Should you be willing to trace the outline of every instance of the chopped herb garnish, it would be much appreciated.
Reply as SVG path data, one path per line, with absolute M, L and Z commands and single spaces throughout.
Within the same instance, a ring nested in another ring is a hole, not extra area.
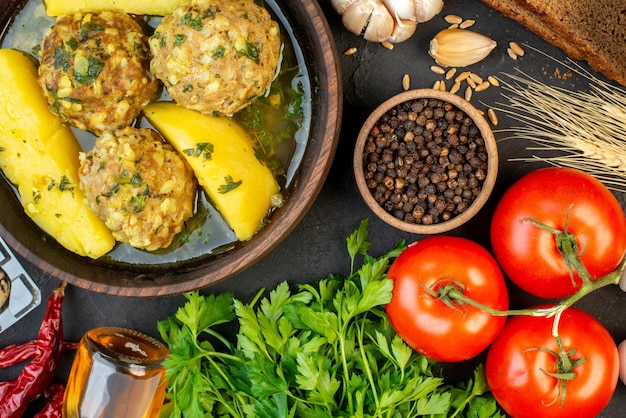
M 192 148 L 183 150 L 184 154 L 191 157 L 196 157 L 203 156 L 203 160 L 209 160 L 212 158 L 212 154 L 214 150 L 214 145 L 208 141 L 204 143 L 200 143 L 196 144 L 195 148 Z
M 189 84 L 185 85 L 185 86 L 183 90 L 185 92 L 191 92 L 193 89 L 193 85 Z
M 135 186 L 141 186 L 143 183 L 143 181 L 140 174 L 138 173 L 134 173 L 132 177 L 125 176 L 123 177 L 118 177 L 116 181 L 118 185 L 129 184 L 131 184 Z
M 82 39 L 81 40 L 83 41 L 92 36 L 103 31 L 104 31 L 104 27 L 100 25 L 91 21 L 89 21 L 82 24 L 79 30 L 79 34 L 80 34 Z
M 214 9 L 210 7 L 206 8 L 203 12 L 202 16 L 204 17 L 202 18 L 211 18 L 211 19 L 215 18 L 216 14 L 222 11 L 221 10 L 219 7 L 220 6 L 215 6 Z
M 176 34 L 173 46 L 176 47 L 180 46 L 181 45 L 185 42 L 186 38 L 186 35 L 182 34 Z
M 203 30 L 202 29 L 202 17 L 199 15 L 194 16 L 194 14 L 190 12 L 191 13 L 187 13 L 180 19 L 179 24 L 187 26 L 197 31 Z
M 246 42 L 246 48 L 238 50 L 238 53 L 252 60 L 258 64 L 260 56 L 260 44 L 257 42 Z
M 80 59 L 75 60 L 75 65 L 73 73 L 76 81 L 82 84 L 90 83 L 95 81 L 98 77 L 104 68 L 104 63 L 100 60 L 94 57 L 89 56 L 87 57 L 83 57 Z
M 59 69 L 64 71 L 68 71 L 70 67 L 70 55 L 68 51 L 62 46 L 56 46 L 54 54 L 54 60 L 53 65 L 54 69 Z
M 218 59 L 223 57 L 225 53 L 225 47 L 222 45 L 220 45 L 214 49 L 212 53 L 212 57 Z
M 59 184 L 58 187 L 60 191 L 69 191 L 73 192 L 74 188 L 74 184 L 72 184 L 70 180 L 67 176 L 63 175 Z
M 235 189 L 241 185 L 242 184 L 242 180 L 237 181 L 235 182 L 232 177 L 233 176 L 228 175 L 224 179 L 226 183 L 218 187 L 218 191 L 220 194 L 224 194 L 229 192 Z
M 55 187 L 56 183 L 54 179 L 52 179 L 47 188 L 48 191 L 52 190 Z
M 143 210 L 146 202 L 150 195 L 149 188 L 150 187 L 146 186 L 141 194 L 138 195 L 131 198 L 130 203 L 131 210 L 135 213 L 137 213 Z
M 76 50 L 79 44 L 76 38 L 72 37 L 64 44 L 72 51 Z
M 120 190 L 120 186 L 117 184 L 115 184 L 105 195 L 106 198 L 109 198 L 115 194 Z
M 143 181 L 140 174 L 139 173 L 135 173 L 131 179 L 131 183 L 135 186 L 139 186 L 143 184 Z
M 78 98 L 69 97 L 65 97 L 63 98 L 59 98 L 59 100 L 60 100 L 72 103 L 76 103 L 80 104 L 84 102 L 82 100 Z

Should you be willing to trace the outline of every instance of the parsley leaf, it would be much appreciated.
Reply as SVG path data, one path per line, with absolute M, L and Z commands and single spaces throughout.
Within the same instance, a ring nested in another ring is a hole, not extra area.
M 197 157 L 202 156 L 204 160 L 210 160 L 214 151 L 214 145 L 209 142 L 205 142 L 201 143 L 197 143 L 194 148 L 183 149 L 183 153 L 188 156 Z
M 257 64 L 259 63 L 261 50 L 260 44 L 257 42 L 251 42 L 247 41 L 245 48 L 240 49 L 237 51 L 239 54 L 248 58 L 255 62 Z
M 75 64 L 73 72 L 75 78 L 78 83 L 85 84 L 90 83 L 95 81 L 103 70 L 105 65 L 102 61 L 97 58 L 91 56 L 87 56 L 75 60 Z
M 203 26 L 202 25 L 202 16 L 198 15 L 194 15 L 193 13 L 189 12 L 184 15 L 179 21 L 179 25 L 185 25 L 197 31 L 201 31 Z
M 67 71 L 70 67 L 70 53 L 62 46 L 58 46 L 55 48 L 54 55 L 53 68 L 58 70 Z
M 235 189 L 241 185 L 242 184 L 242 180 L 234 181 L 232 177 L 233 176 L 227 175 L 229 176 L 224 177 L 225 184 L 219 186 L 218 189 L 218 193 L 223 194 L 227 193 Z
M 482 366 L 477 368 L 473 379 L 466 383 L 448 385 L 435 373 L 434 362 L 412 350 L 393 330 L 383 308 L 391 300 L 393 282 L 385 276 L 390 263 L 406 246 L 402 240 L 380 258 L 368 255 L 367 221 L 363 222 L 347 240 L 352 263 L 357 254 L 363 256 L 363 265 L 346 277 L 332 273 L 319 281 L 292 286 L 283 281 L 267 294 L 263 288 L 250 303 L 234 299 L 231 293 L 203 296 L 196 292 L 185 294 L 187 301 L 174 315 L 158 324 L 159 330 L 171 353 L 165 364 L 168 379 L 167 397 L 170 401 L 162 412 L 171 417 L 193 416 L 281 418 L 402 417 L 430 416 L 437 417 L 502 417 L 493 398 L 488 392 Z M 230 338 L 218 331 L 218 326 L 233 324 L 237 334 Z

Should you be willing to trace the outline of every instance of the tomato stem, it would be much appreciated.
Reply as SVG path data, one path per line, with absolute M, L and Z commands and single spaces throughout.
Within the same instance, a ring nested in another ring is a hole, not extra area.
M 557 394 L 554 399 L 546 405 L 553 405 L 560 397 L 561 401 L 561 407 L 564 406 L 566 397 L 568 381 L 572 380 L 576 378 L 575 368 L 585 363 L 586 361 L 585 357 L 573 358 L 576 353 L 576 349 L 572 349 L 566 352 L 561 339 L 559 335 L 555 335 L 558 351 L 559 352 L 542 347 L 532 348 L 525 351 L 531 351 L 536 350 L 545 352 L 555 357 L 555 371 L 550 371 L 543 369 L 540 370 L 547 375 L 556 379 L 559 381 L 559 385 Z
M 465 288 L 460 281 L 447 278 L 441 279 L 435 282 L 430 288 L 422 285 L 424 288 L 432 297 L 440 300 L 448 306 L 457 310 L 465 305 L 469 305 L 485 311 L 494 316 L 528 315 L 538 317 L 544 317 L 548 318 L 555 317 L 555 324 L 553 328 L 553 335 L 558 336 L 558 321 L 561 312 L 573 305 L 585 296 L 603 287 L 614 284 L 615 285 L 619 284 L 621 278 L 626 268 L 626 253 L 617 268 L 612 272 L 593 281 L 585 281 L 575 293 L 552 307 L 546 308 L 521 309 L 505 310 L 498 310 L 478 302 L 464 294 Z
M 563 230 L 556 229 L 542 222 L 532 218 L 525 218 L 524 221 L 530 222 L 535 226 L 554 235 L 556 247 L 563 257 L 568 269 L 573 286 L 577 286 L 574 276 L 575 271 L 584 283 L 590 282 L 594 279 L 580 259 L 580 255 L 584 252 L 579 248 L 576 236 L 572 233 L 567 231 L 569 219 L 569 214 L 573 206 L 573 204 L 568 207 Z

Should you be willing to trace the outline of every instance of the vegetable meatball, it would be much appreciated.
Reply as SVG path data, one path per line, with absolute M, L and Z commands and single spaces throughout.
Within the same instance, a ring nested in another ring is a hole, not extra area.
M 151 70 L 164 83 L 170 96 L 180 105 L 207 114 L 232 114 L 248 105 L 252 99 L 264 93 L 270 86 L 275 76 L 281 56 L 281 42 L 278 24 L 272 20 L 267 10 L 250 0 L 223 1 L 219 0 L 210 0 L 201 3 L 180 7 L 164 18 L 149 41 L 152 54 Z
M 102 219 L 118 241 L 125 242 L 134 247 L 151 251 L 168 246 L 176 233 L 181 231 L 185 220 L 192 216 L 197 187 L 196 180 L 190 167 L 183 161 L 170 144 L 164 143 L 156 132 L 150 129 L 129 127 L 122 130 L 105 132 L 98 138 L 92 151 L 80 154 L 80 186 L 86 194 L 90 209 Z
M 39 82 L 47 98 L 50 109 L 71 125 L 98 134 L 106 130 L 112 130 L 129 126 L 149 101 L 156 96 L 160 89 L 160 83 L 149 70 L 150 57 L 147 38 L 138 22 L 128 15 L 110 12 L 77 14 L 60 17 L 44 38 L 40 55 Z

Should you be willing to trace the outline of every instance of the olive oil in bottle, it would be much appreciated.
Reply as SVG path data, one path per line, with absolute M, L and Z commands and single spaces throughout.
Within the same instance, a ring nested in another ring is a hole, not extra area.
M 166 387 L 165 372 L 162 363 L 169 353 L 165 346 L 150 337 L 134 331 L 120 328 L 105 327 L 91 330 L 82 338 L 73 363 L 65 394 L 63 409 L 63 418 L 146 418 L 157 417 L 164 400 Z

